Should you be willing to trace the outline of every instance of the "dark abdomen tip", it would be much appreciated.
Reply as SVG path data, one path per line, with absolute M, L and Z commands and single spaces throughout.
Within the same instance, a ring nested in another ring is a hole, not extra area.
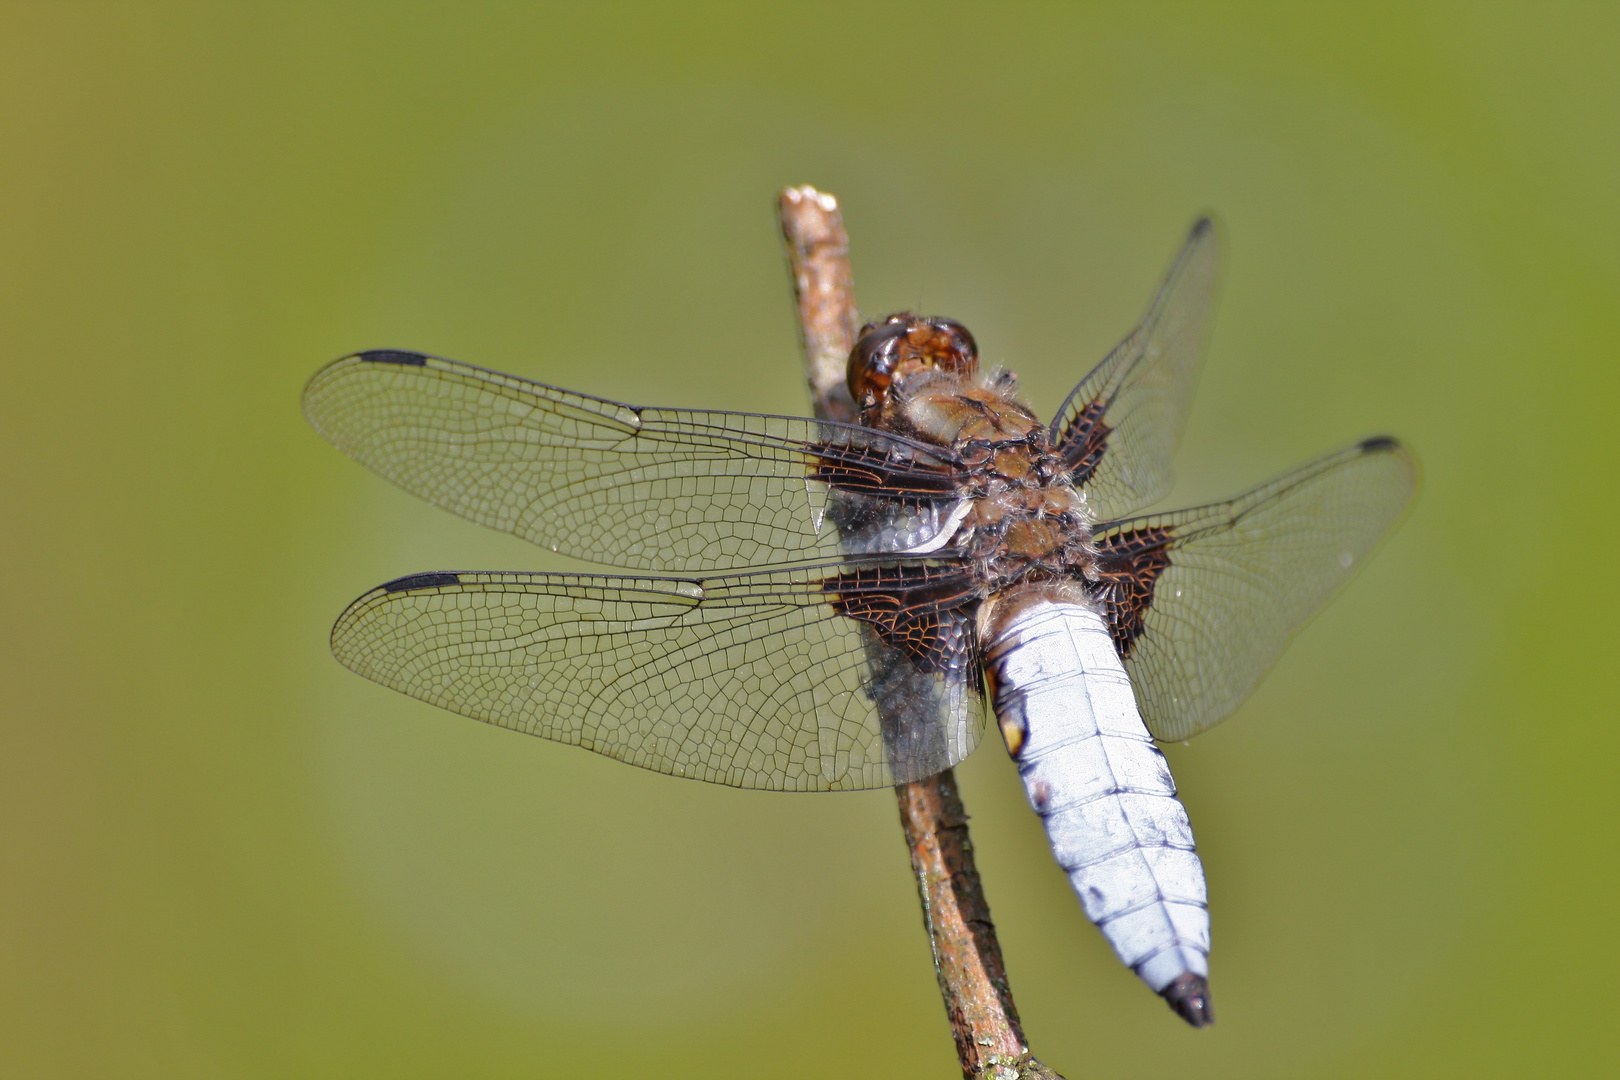
M 427 357 L 423 354 L 411 351 L 382 349 L 365 351 L 358 354 L 359 358 L 364 361 L 376 363 L 385 363 L 412 366 L 425 366 Z
M 1185 972 L 1174 980 L 1160 992 L 1173 1010 L 1193 1027 L 1200 1028 L 1211 1025 L 1214 1021 L 1207 981 L 1203 976 Z

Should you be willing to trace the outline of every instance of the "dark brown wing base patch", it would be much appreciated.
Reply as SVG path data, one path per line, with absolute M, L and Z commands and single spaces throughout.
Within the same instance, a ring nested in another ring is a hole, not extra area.
M 1057 449 L 1070 471 L 1071 484 L 1081 488 L 1090 478 L 1101 461 L 1107 446 L 1107 438 L 1113 429 L 1102 419 L 1107 406 L 1101 401 L 1093 401 L 1077 414 L 1061 435 Z
M 881 641 L 907 655 L 920 670 L 938 675 L 959 666 L 962 661 L 962 642 L 957 640 L 963 620 L 950 617 L 976 604 L 979 598 L 966 569 L 928 566 L 873 566 L 846 571 L 823 581 L 822 586 L 836 612 L 871 625 Z
M 1168 550 L 1175 537 L 1174 529 L 1166 527 L 1149 527 L 1098 538 L 1094 572 L 1097 580 L 1086 582 L 1088 590 L 1103 603 L 1117 650 L 1122 658 L 1128 658 L 1144 627 L 1144 618 L 1153 600 L 1157 580 L 1171 562 Z

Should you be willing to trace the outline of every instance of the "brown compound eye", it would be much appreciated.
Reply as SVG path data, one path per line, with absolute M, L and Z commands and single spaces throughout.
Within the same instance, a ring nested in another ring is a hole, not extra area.
M 886 394 L 900 357 L 900 346 L 913 319 L 909 314 L 900 313 L 865 325 L 850 355 L 847 371 L 847 383 L 851 394 L 858 406 L 863 406 L 868 399 L 879 400 Z
M 934 317 L 924 320 L 913 320 L 907 330 L 907 344 L 911 353 L 927 364 L 953 375 L 969 375 L 977 365 L 977 344 L 966 327 L 952 319 Z
M 977 363 L 977 345 L 966 328 L 954 320 L 943 318 L 922 318 L 906 313 L 898 313 L 865 325 L 850 356 L 847 380 L 852 397 L 863 408 L 881 401 L 896 378 L 923 371 L 936 370 L 958 376 L 971 374 Z

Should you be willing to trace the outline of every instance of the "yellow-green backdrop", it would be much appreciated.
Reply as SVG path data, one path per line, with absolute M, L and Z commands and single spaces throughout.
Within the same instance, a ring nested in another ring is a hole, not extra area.
M 1389 430 L 1411 440 L 1426 469 L 1416 513 L 1232 720 L 1171 754 L 1210 872 L 1216 1027 L 1189 1031 L 1112 958 L 1052 864 L 1004 752 L 991 743 L 959 771 L 1018 1003 L 1037 1053 L 1071 1076 L 1578 1076 L 1615 1069 L 1617 461 L 1620 457 L 1620 18 L 1614 5 L 464 5 L 10 5 L 0 12 L 0 546 L 0 1074 L 48 1077 L 953 1076 L 955 1066 L 889 793 L 776 797 L 678 781 L 434 711 L 349 675 L 326 654 L 329 622 L 360 591 L 406 571 L 566 565 L 406 497 L 334 452 L 300 420 L 300 385 L 325 360 L 359 347 L 414 347 L 632 402 L 803 412 L 794 323 L 771 210 L 778 187 L 809 181 L 843 196 L 866 310 L 918 307 L 962 318 L 1046 411 L 1133 321 L 1194 214 L 1222 214 L 1231 244 L 1222 309 L 1182 457 L 1177 502 L 1225 495 L 1356 437 Z

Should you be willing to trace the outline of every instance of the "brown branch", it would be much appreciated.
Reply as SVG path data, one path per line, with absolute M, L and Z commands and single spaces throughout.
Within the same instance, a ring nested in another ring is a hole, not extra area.
M 895 789 L 946 1012 L 965 1078 L 979 1080 L 1062 1080 L 1031 1056 L 1021 1028 L 975 862 L 967 822 L 952 769 Z M 796 291 L 806 371 L 817 419 L 851 421 L 856 414 L 845 381 L 847 359 L 860 324 L 854 297 L 846 233 L 836 199 L 807 186 L 786 189 L 779 198 L 779 214 Z
M 783 190 L 779 198 L 779 218 L 787 247 L 797 303 L 806 372 L 816 419 L 855 422 L 856 411 L 846 383 L 847 362 L 860 325 L 848 255 L 848 239 L 835 198 L 805 186 Z

